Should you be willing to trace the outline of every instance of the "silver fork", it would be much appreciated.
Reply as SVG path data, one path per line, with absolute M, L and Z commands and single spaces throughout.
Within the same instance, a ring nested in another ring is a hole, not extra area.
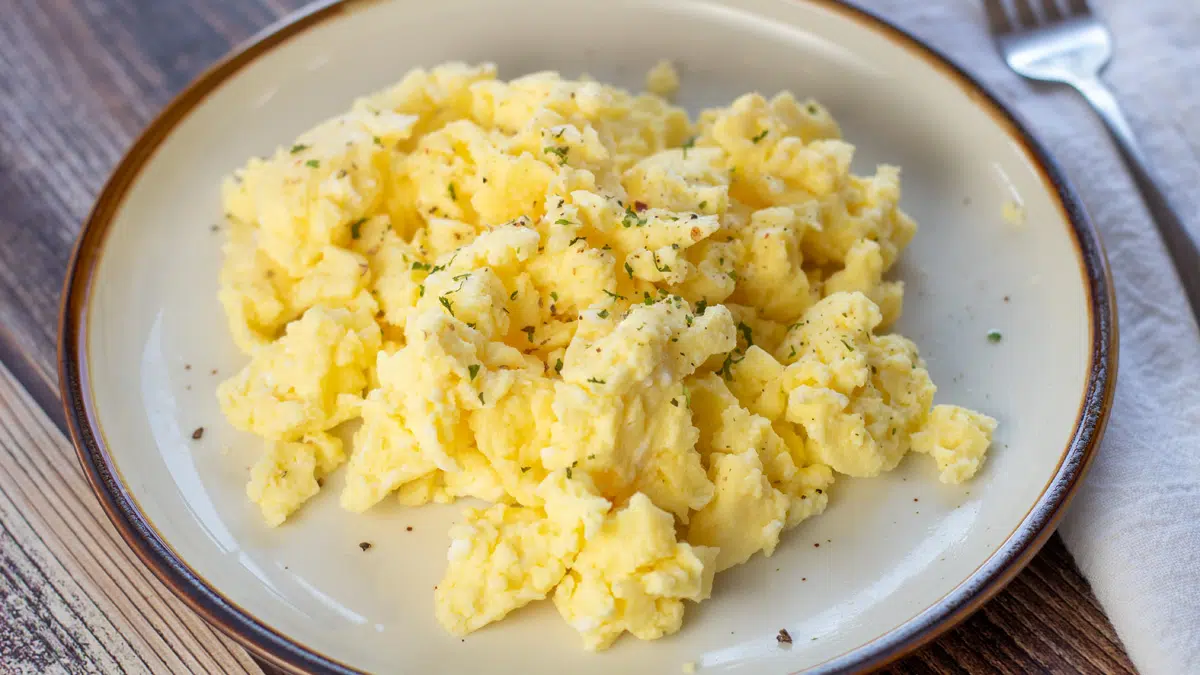
M 1114 96 L 1098 76 L 1112 56 L 1111 36 L 1105 25 L 1093 16 L 1085 0 L 1011 0 L 1012 12 L 1007 9 L 1004 0 L 983 0 L 990 26 L 999 49 L 1009 66 L 1020 75 L 1032 79 L 1070 84 L 1084 96 L 1104 121 L 1129 168 L 1174 262 L 1195 315 L 1200 318 L 1200 251 L 1166 197 Z

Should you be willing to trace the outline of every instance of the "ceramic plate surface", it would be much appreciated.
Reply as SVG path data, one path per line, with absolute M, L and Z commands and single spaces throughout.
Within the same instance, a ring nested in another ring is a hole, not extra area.
M 1042 151 L 989 96 L 914 40 L 853 9 L 797 0 L 446 0 L 354 0 L 309 9 L 215 67 L 175 101 L 134 146 L 99 199 L 78 247 L 65 292 L 61 344 L 63 394 L 82 462 L 107 510 L 141 558 L 200 613 L 265 657 L 294 669 L 404 673 L 676 673 L 689 661 L 703 673 L 787 673 L 814 667 L 845 671 L 879 665 L 936 636 L 997 591 L 1041 545 L 1085 468 L 1103 428 L 1115 376 L 1115 313 L 1102 249 L 1078 202 Z M 216 295 L 221 242 L 219 180 L 252 155 L 265 155 L 322 119 L 348 108 L 352 98 L 390 84 L 411 68 L 452 60 L 497 62 L 504 79 L 547 68 L 639 89 L 646 69 L 663 56 L 677 62 L 684 76 L 679 102 L 694 112 L 754 89 L 769 95 L 783 88 L 826 102 L 857 149 L 855 170 L 868 173 L 881 161 L 903 166 L 903 206 L 922 226 L 895 273 L 908 284 L 900 332 L 917 340 L 939 390 L 937 399 L 985 411 L 1000 421 L 988 463 L 973 483 L 944 487 L 927 457 L 911 456 L 892 474 L 869 480 L 839 479 L 826 513 L 787 533 L 776 552 L 719 575 L 712 600 L 689 607 L 682 631 L 652 643 L 625 636 L 608 652 L 592 655 L 546 601 L 461 640 L 444 633 L 433 617 L 433 589 L 444 569 L 448 527 L 462 506 L 403 509 L 388 501 L 360 517 L 339 510 L 337 479 L 282 528 L 268 529 L 243 491 L 260 442 L 229 427 L 218 410 L 213 388 L 247 361 L 232 345 Z M 1023 204 L 1023 225 L 1002 218 L 1006 202 Z M 789 649 L 775 642 L 782 627 L 795 638 Z M 1004 335 L 997 345 L 986 338 L 993 328 Z

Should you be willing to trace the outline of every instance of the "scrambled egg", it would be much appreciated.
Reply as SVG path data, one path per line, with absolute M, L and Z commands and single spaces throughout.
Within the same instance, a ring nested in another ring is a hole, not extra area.
M 263 159 L 252 159 L 225 182 L 223 199 L 230 225 L 219 294 L 234 339 L 250 361 L 218 389 L 221 408 L 234 426 L 265 439 L 246 492 L 276 527 L 320 490 L 324 477 L 346 463 L 342 507 L 359 513 L 390 497 L 410 506 L 472 497 L 494 505 L 469 508 L 451 532 L 446 576 L 435 592 L 436 618 L 453 634 L 467 634 L 547 596 L 593 651 L 607 647 L 625 632 L 650 640 L 679 631 L 686 605 L 709 598 L 715 573 L 774 551 L 786 531 L 825 509 L 836 474 L 868 478 L 893 469 L 910 450 L 931 456 L 944 483 L 964 482 L 980 470 L 996 421 L 950 404 L 933 406 L 935 388 L 913 342 L 885 331 L 901 314 L 903 285 L 883 279 L 917 228 L 899 208 L 899 169 L 885 165 L 864 178 L 848 172 L 853 150 L 824 106 L 783 93 L 769 99 L 751 93 L 694 121 L 663 98 L 678 87 L 678 74 L 664 61 L 647 76 L 648 95 L 542 72 L 503 83 L 492 66 L 449 65 L 417 71 Z

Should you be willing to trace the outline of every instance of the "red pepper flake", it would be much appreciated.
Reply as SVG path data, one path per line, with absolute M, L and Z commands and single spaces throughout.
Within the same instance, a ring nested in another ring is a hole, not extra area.
M 776 637 L 778 643 L 790 645 L 794 642 L 792 638 L 786 629 L 780 629 Z
M 197 427 L 193 432 L 191 436 L 193 440 L 199 440 L 203 437 L 204 431 L 204 427 Z
M 646 210 L 649 207 L 644 202 L 640 201 L 635 201 L 634 204 L 635 210 L 639 212 Z
M 820 544 L 819 543 L 815 543 L 813 544 L 814 548 L 819 548 L 820 546 Z
M 363 541 L 358 544 L 359 548 L 364 552 L 372 548 L 372 543 Z

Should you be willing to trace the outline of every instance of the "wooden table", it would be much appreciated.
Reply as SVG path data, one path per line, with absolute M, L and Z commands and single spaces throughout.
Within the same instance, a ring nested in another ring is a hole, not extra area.
M 206 626 L 142 567 L 109 524 L 86 485 L 65 432 L 56 386 L 55 346 L 58 297 L 71 245 L 97 191 L 135 134 L 183 85 L 233 46 L 301 4 L 303 0 L 0 0 L 0 267 L 0 672 L 259 672 L 260 666 L 232 641 Z M 1028 568 L 992 602 L 957 629 L 892 668 L 896 673 L 1118 673 L 1134 671 L 1114 632 L 1056 535 Z

